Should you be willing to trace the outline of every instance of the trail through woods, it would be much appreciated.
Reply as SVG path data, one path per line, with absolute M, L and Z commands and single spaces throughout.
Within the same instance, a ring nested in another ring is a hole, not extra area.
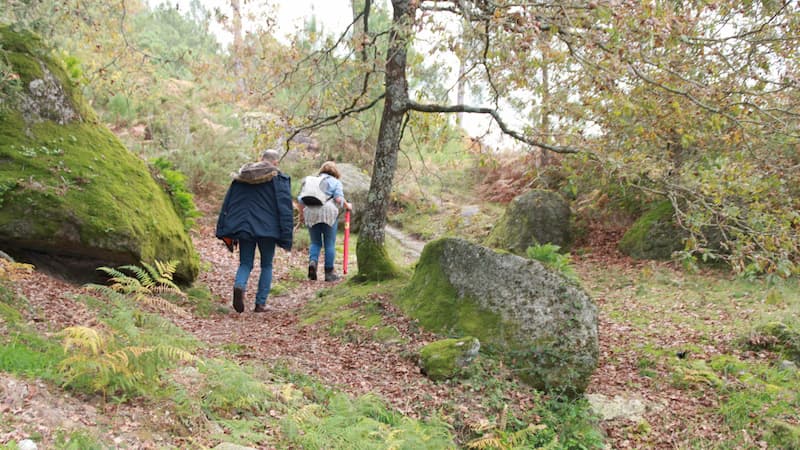
M 379 298 L 385 322 L 393 325 L 408 343 L 382 343 L 357 338 L 357 334 L 333 337 L 325 324 L 303 325 L 299 314 L 304 304 L 316 301 L 316 292 L 330 284 L 303 280 L 285 294 L 269 297 L 267 313 L 253 313 L 253 288 L 246 293 L 245 312 L 237 315 L 230 307 L 232 280 L 238 264 L 238 254 L 229 252 L 213 235 L 213 224 L 206 220 L 199 225 L 193 236 L 203 264 L 198 282 L 208 286 L 220 303 L 231 311 L 206 317 L 170 317 L 174 322 L 207 344 L 200 352 L 207 357 L 234 358 L 243 363 L 284 364 L 296 372 L 306 373 L 355 396 L 374 392 L 404 414 L 418 418 L 453 404 L 462 424 L 478 424 L 495 414 L 485 406 L 489 392 L 467 388 L 462 384 L 433 383 L 420 374 L 411 354 L 436 337 L 408 322 L 387 299 Z M 600 364 L 586 393 L 612 411 L 601 424 L 612 448 L 672 448 L 684 446 L 694 437 L 704 436 L 714 442 L 722 425 L 703 411 L 715 406 L 718 398 L 676 388 L 640 373 L 639 356 L 630 350 L 630 340 L 640 340 L 642 344 L 672 346 L 682 340 L 704 348 L 705 356 L 719 352 L 732 337 L 720 335 L 718 344 L 697 343 L 693 332 L 678 325 L 660 324 L 658 330 L 643 329 L 607 316 L 602 309 L 610 292 L 594 291 L 590 280 L 584 284 L 599 305 Z M 92 427 L 111 442 L 126 443 L 136 448 L 158 447 L 171 439 L 157 430 L 163 419 L 155 409 L 134 402 L 119 404 L 75 396 L 39 382 L 19 380 L 3 375 L 0 380 L 0 410 L 29 423 L 36 423 L 44 442 L 52 442 L 54 429 L 64 426 L 59 417 L 69 424 Z M 41 333 L 50 334 L 72 325 L 96 326 L 98 321 L 91 310 L 73 297 L 88 291 L 33 270 L 17 281 L 16 290 L 30 301 L 29 319 Z M 574 262 L 582 275 L 590 274 L 592 266 L 634 275 L 639 268 L 614 250 L 617 236 L 599 233 L 591 244 L 593 250 Z M 288 279 L 291 270 L 306 267 L 306 251 L 278 251 L 274 265 L 274 284 Z M 530 409 L 533 405 L 531 395 L 521 391 L 505 398 L 512 409 Z M 0 442 L 27 437 L 21 432 L 0 434 Z M 652 427 L 646 435 L 637 431 L 637 423 L 643 419 Z M 669 372 L 666 362 L 656 362 L 652 370 Z M 242 351 L 226 352 L 222 346 L 236 344 Z M 248 286 L 257 284 L 257 263 Z M 639 307 L 631 295 L 631 308 Z

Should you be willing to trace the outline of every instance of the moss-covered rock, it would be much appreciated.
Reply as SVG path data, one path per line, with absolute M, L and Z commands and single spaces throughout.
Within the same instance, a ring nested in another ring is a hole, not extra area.
M 441 239 L 428 244 L 423 251 L 411 281 L 398 298 L 398 303 L 405 313 L 418 320 L 426 328 L 448 336 L 473 336 L 479 339 L 483 349 L 498 354 L 511 365 L 524 381 L 542 390 L 570 394 L 583 393 L 598 362 L 597 310 L 593 302 L 579 286 L 535 261 L 508 254 L 501 254 L 461 239 Z
M 8 27 L 0 27 L 0 57 L 10 61 L 22 84 L 21 93 L 0 111 L 0 248 L 20 260 L 28 261 L 80 281 L 93 277 L 97 266 L 126 264 L 157 260 L 180 262 L 175 278 L 184 282 L 193 281 L 199 270 L 198 257 L 186 232 L 167 195 L 154 181 L 144 162 L 128 151 L 106 127 L 98 123 L 94 114 L 61 66 L 33 34 L 12 32 Z
M 470 336 L 458 339 L 446 339 L 433 342 L 423 347 L 420 351 L 419 365 L 422 372 L 428 377 L 433 380 L 442 380 L 457 377 L 463 374 L 463 370 L 477 357 L 480 347 L 480 342 L 475 338 Z
M 625 234 L 618 244 L 619 250 L 623 253 L 637 259 L 669 260 L 674 252 L 682 249 L 686 233 L 675 224 L 674 217 L 674 210 L 670 201 L 666 200 L 657 203 L 637 220 Z
M 540 244 L 554 244 L 559 246 L 563 249 L 567 249 L 572 242 L 571 221 L 571 212 L 568 202 L 556 192 L 544 190 L 533 190 L 514 198 L 485 241 L 485 245 L 490 247 L 507 250 L 518 255 L 524 255 L 528 247 Z
M 351 214 L 351 231 L 355 233 L 359 232 L 363 218 L 363 212 L 366 207 L 370 184 L 370 176 L 356 166 L 351 164 L 341 163 L 336 165 L 340 173 L 346 200 L 353 204 L 353 210 Z M 340 214 L 340 222 L 343 223 L 345 214 Z

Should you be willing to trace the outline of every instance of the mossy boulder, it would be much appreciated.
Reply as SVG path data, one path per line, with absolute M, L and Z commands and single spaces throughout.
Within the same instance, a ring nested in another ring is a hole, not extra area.
M 535 245 L 554 244 L 559 246 L 563 249 L 567 249 L 572 241 L 571 212 L 569 204 L 561 195 L 555 192 L 544 190 L 532 190 L 513 199 L 500 219 L 495 225 L 484 243 L 488 247 L 506 250 L 518 255 L 525 255 L 527 248 Z
M 420 351 L 419 366 L 423 374 L 433 380 L 443 380 L 457 377 L 462 375 L 465 368 L 469 366 L 477 356 L 480 348 L 480 343 L 478 339 L 470 336 L 458 339 L 445 339 L 433 342 L 423 347 Z
M 445 238 L 426 244 L 409 284 L 398 297 L 398 303 L 405 313 L 418 320 L 426 328 L 447 336 L 473 336 L 479 339 L 483 350 L 497 354 L 515 369 L 522 380 L 544 391 L 572 394 L 583 393 L 598 361 L 597 307 L 581 287 L 536 261 L 509 254 L 501 254 L 461 239 Z
M 0 27 L 0 58 L 7 60 L 17 77 L 17 88 L 0 107 L 0 248 L 19 260 L 33 263 L 79 282 L 95 278 L 95 268 L 157 260 L 179 262 L 176 278 L 184 283 L 194 280 L 199 272 L 199 261 L 190 239 L 168 196 L 153 179 L 145 163 L 127 150 L 107 128 L 98 122 L 94 113 L 82 97 L 79 87 L 70 80 L 62 66 L 36 36 L 25 32 L 14 32 L 8 27 Z
M 631 226 L 620 241 L 618 245 L 619 250 L 623 253 L 637 259 L 669 260 L 674 252 L 683 249 L 683 242 L 686 236 L 686 232 L 676 225 L 674 218 L 674 210 L 671 203 L 667 200 L 656 203 Z
M 360 229 L 364 214 L 363 213 L 366 207 L 371 179 L 369 175 L 355 165 L 345 163 L 341 163 L 336 165 L 339 170 L 346 200 L 353 204 L 353 210 L 351 214 L 351 231 L 357 233 Z M 342 213 L 339 221 L 343 223 L 344 217 Z

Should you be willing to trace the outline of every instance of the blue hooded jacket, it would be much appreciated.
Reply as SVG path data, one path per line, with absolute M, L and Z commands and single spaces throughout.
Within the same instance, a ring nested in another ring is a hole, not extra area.
M 278 173 L 267 181 L 255 184 L 234 180 L 228 189 L 217 221 L 216 238 L 229 238 L 237 240 L 255 240 L 259 238 L 274 238 L 278 246 L 287 250 L 291 250 L 293 233 L 293 208 L 291 190 L 291 178 L 282 173 Z

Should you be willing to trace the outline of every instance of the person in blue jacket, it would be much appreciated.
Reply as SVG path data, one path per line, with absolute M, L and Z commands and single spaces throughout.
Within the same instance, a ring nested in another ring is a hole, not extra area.
M 225 196 L 216 226 L 216 237 L 224 240 L 231 252 L 237 241 L 240 251 L 239 265 L 235 276 L 233 294 L 233 307 L 239 313 L 244 312 L 244 298 L 249 277 L 253 267 L 256 245 L 259 249 L 261 271 L 256 292 L 254 312 L 265 312 L 267 298 L 272 284 L 273 260 L 276 246 L 291 251 L 293 236 L 293 208 L 290 177 L 279 171 L 277 166 L 281 155 L 275 150 L 270 149 L 263 152 L 260 161 L 246 164 L 233 176 L 233 180 Z

